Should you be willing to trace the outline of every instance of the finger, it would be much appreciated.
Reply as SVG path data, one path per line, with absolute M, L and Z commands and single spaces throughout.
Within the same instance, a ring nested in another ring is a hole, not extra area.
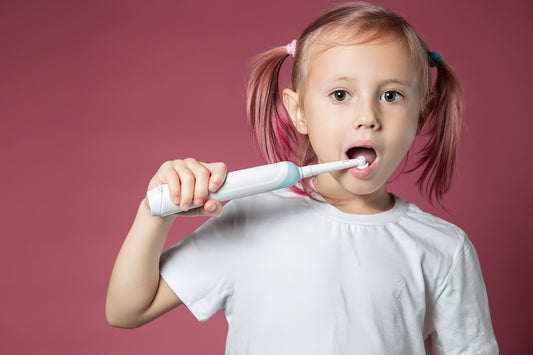
M 165 173 L 168 169 L 173 169 L 173 162 L 171 161 L 166 161 L 161 165 L 156 173 L 152 178 L 149 183 L 148 188 L 148 190 L 152 189 L 162 184 L 166 183 L 165 178 L 163 177 Z
M 174 203 L 179 204 L 180 194 L 180 187 L 179 178 L 174 168 L 174 161 L 168 161 L 163 163 L 157 172 L 150 181 L 148 187 L 148 191 L 160 185 L 165 184 L 169 185 L 169 194 L 171 198 Z
M 180 179 L 177 172 L 174 167 L 175 162 L 168 162 L 168 164 L 166 163 L 162 166 L 161 171 L 158 175 L 159 184 L 167 184 L 169 189 L 169 193 L 170 197 L 175 204 L 180 204 L 181 196 L 181 186 Z
M 216 192 L 223 184 L 226 178 L 227 174 L 227 167 L 225 163 L 219 162 L 214 163 L 206 163 L 205 166 L 209 170 L 211 174 L 209 180 L 209 192 Z
M 200 206 L 204 204 L 208 197 L 208 186 L 211 173 L 205 165 L 205 164 L 198 161 L 194 159 L 186 159 L 185 163 L 190 170 L 193 174 L 195 179 L 195 183 L 193 197 L 193 201 L 195 205 Z
M 195 181 L 195 177 L 193 173 L 189 168 L 186 162 L 182 160 L 175 160 L 174 163 L 174 168 L 179 178 L 180 190 L 180 196 L 179 205 L 181 210 L 187 211 L 191 205 L 194 193 Z

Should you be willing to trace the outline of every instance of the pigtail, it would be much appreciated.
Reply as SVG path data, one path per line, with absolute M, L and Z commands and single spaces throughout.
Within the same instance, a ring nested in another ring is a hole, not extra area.
M 425 191 L 430 200 L 436 198 L 438 202 L 449 189 L 456 167 L 458 146 L 459 145 L 463 113 L 463 95 L 461 86 L 451 67 L 444 62 L 441 57 L 436 58 L 430 58 L 431 66 L 436 67 L 437 73 L 436 81 L 430 94 L 430 99 L 425 111 L 430 113 L 421 118 L 428 117 L 426 130 L 430 138 L 421 150 L 422 155 L 415 169 L 426 164 L 418 180 L 419 189 Z
M 252 70 L 248 84 L 247 97 L 247 115 L 249 125 L 253 133 L 254 141 L 263 157 L 269 163 L 273 163 L 286 160 L 297 163 L 298 158 L 299 134 L 294 127 L 283 105 L 279 90 L 278 82 L 280 70 L 284 60 L 288 57 L 287 48 L 283 46 L 272 49 L 254 58 L 252 62 Z

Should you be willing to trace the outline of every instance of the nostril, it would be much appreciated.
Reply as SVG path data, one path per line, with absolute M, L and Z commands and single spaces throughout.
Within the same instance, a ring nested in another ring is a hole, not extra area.
M 359 118 L 355 123 L 354 121 L 354 126 L 356 129 L 369 128 L 373 130 L 377 129 L 379 128 L 379 124 L 375 117 L 370 117 L 366 116 L 368 117 L 363 117 Z
M 356 129 L 360 129 L 367 128 L 374 130 L 378 128 L 378 125 L 374 124 L 364 125 L 366 124 L 360 124 L 355 127 Z

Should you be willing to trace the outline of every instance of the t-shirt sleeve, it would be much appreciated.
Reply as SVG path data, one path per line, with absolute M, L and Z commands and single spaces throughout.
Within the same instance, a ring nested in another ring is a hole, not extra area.
M 241 250 L 242 233 L 238 229 L 237 219 L 240 218 L 234 203 L 230 202 L 225 207 L 222 216 L 210 219 L 186 238 L 163 252 L 160 261 L 160 273 L 162 277 L 185 305 L 200 322 L 208 319 L 219 310 L 227 307 L 233 294 L 234 278 Z
M 499 353 L 492 327 L 486 290 L 482 276 L 479 261 L 473 245 L 463 233 L 463 241 L 456 251 L 452 266 L 437 299 L 433 309 L 433 323 L 432 344 L 437 354 L 454 354 L 491 355 Z

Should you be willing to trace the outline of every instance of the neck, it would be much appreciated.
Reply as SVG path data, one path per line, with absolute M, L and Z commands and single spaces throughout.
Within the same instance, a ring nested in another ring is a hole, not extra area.
M 387 192 L 385 186 L 383 186 L 374 192 L 366 194 L 359 194 L 350 192 L 345 190 L 341 192 L 336 189 L 331 190 L 327 188 L 328 184 L 321 184 L 321 180 L 317 178 L 314 181 L 314 186 L 324 199 L 330 204 L 345 213 L 358 214 L 375 214 L 387 211 L 394 207 L 395 200 L 393 195 Z

